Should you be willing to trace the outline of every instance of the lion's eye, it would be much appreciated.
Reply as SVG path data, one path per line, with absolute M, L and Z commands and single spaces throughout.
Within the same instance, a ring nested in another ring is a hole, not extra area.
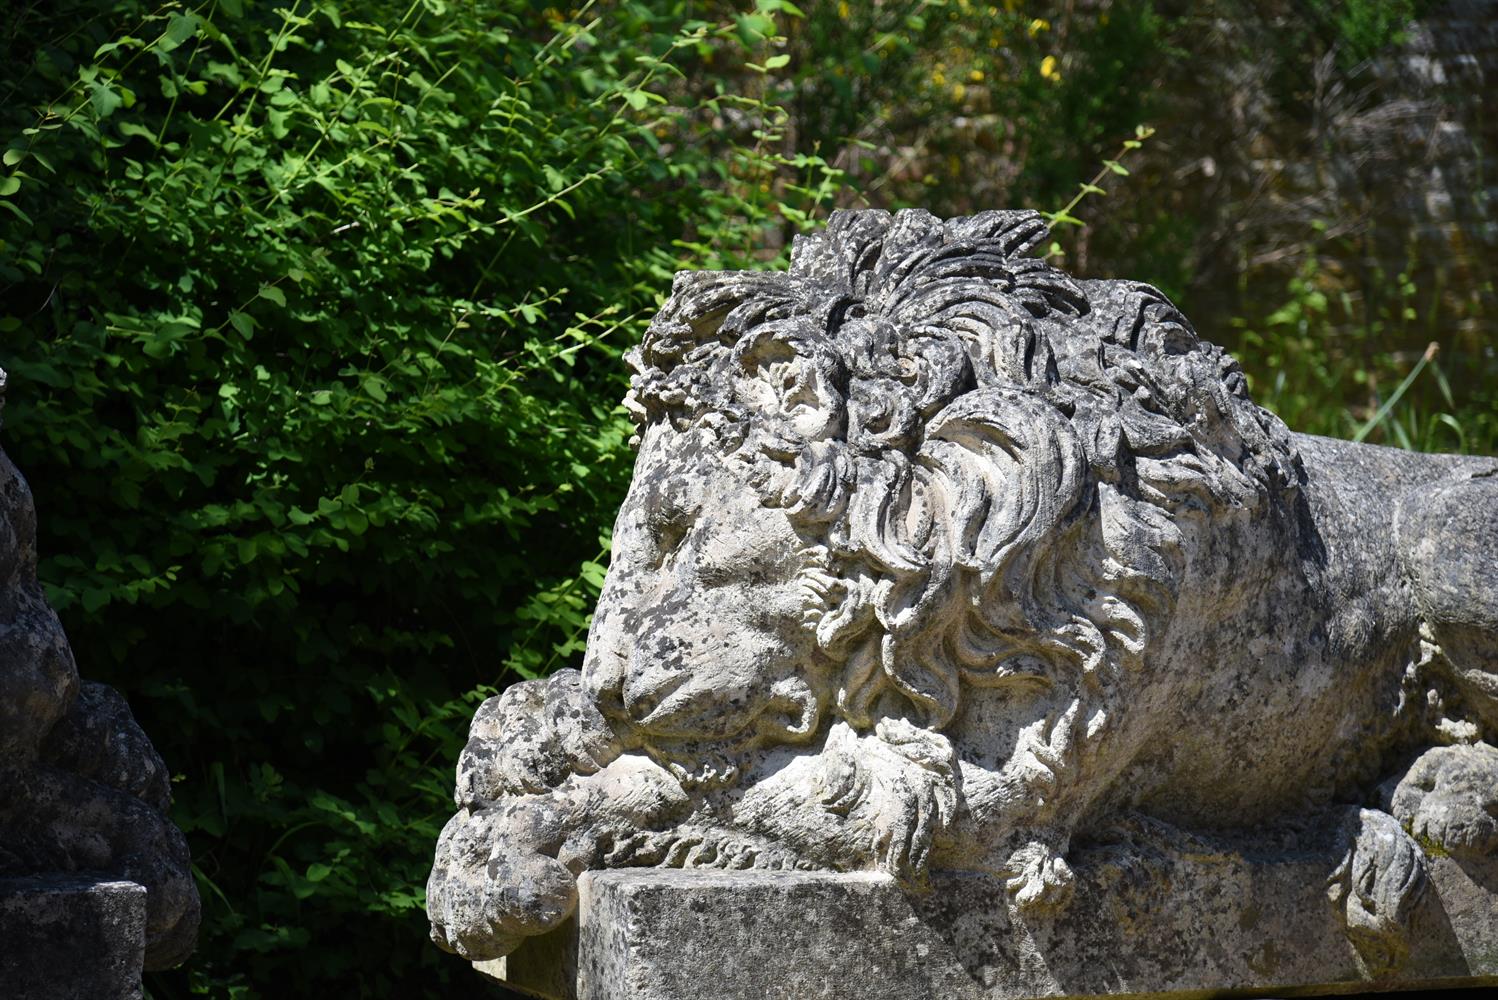
M 682 546 L 693 523 L 694 518 L 691 513 L 681 508 L 672 506 L 662 506 L 653 511 L 647 516 L 646 525 L 659 564 L 665 565 Z
M 705 556 L 696 567 L 698 582 L 705 587 L 716 587 L 731 584 L 754 583 L 783 583 L 793 578 L 798 572 L 798 564 L 793 552 L 781 546 L 773 546 L 765 549 L 749 548 L 739 549 L 727 548 Z

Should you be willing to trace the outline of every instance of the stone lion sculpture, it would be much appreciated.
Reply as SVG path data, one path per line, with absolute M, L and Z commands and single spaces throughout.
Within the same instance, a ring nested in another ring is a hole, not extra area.
M 124 699 L 109 686 L 80 679 L 66 636 L 37 579 L 36 512 L 28 483 L 4 452 L 0 450 L 0 876 L 88 872 L 135 882 L 146 887 L 145 968 L 164 969 L 185 961 L 195 944 L 201 910 L 186 839 L 169 818 L 170 778 L 165 765 L 135 721 Z M 7 375 L 0 369 L 0 402 L 2 406 Z
M 1036 212 L 998 211 L 942 221 L 923 211 L 853 211 L 796 242 L 789 273 L 682 273 L 631 361 L 636 370 L 627 404 L 638 425 L 639 461 L 613 535 L 613 562 L 593 620 L 583 669 L 513 686 L 480 708 L 457 771 L 457 812 L 444 831 L 427 891 L 434 940 L 472 960 L 497 957 L 571 913 L 580 871 L 619 866 L 885 870 L 916 891 L 931 868 L 985 872 L 1003 880 L 1018 918 L 1035 921 L 1067 903 L 1070 847 L 1133 816 L 1185 830 L 1257 830 L 1319 814 L 1342 816 L 1348 853 L 1329 890 L 1354 942 L 1375 968 L 1398 965 L 1403 921 L 1425 885 L 1421 844 L 1446 852 L 1498 853 L 1498 460 L 1409 453 L 1294 434 L 1251 400 L 1238 363 L 1199 337 L 1161 292 L 1133 281 L 1079 281 L 1028 253 L 1047 238 Z

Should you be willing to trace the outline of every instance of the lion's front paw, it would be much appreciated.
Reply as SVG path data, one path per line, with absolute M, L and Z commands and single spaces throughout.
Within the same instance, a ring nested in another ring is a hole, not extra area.
M 440 838 L 427 892 L 432 939 L 440 946 L 473 961 L 502 957 L 527 938 L 554 929 L 572 913 L 577 901 L 576 876 L 587 869 L 606 865 L 607 851 L 634 832 L 667 828 L 689 808 L 689 798 L 670 774 L 641 755 L 624 755 L 594 774 L 572 776 L 547 793 L 506 796 L 494 804 L 463 808 L 449 821 Z
M 462 810 L 451 818 L 441 834 L 427 891 L 432 937 L 437 944 L 472 961 L 495 959 L 514 949 L 524 938 L 544 933 L 563 922 L 575 908 L 577 896 L 575 873 L 556 857 L 561 846 L 577 834 L 575 807 L 566 797 L 541 795 L 515 797 L 488 808 Z
M 441 947 L 473 961 L 499 958 L 513 950 L 526 936 L 541 933 L 565 919 L 575 904 L 576 890 L 572 874 L 533 844 L 520 842 L 510 827 L 511 813 L 503 809 L 463 810 L 450 819 L 439 840 L 435 863 L 426 889 L 432 939 Z
M 1441 747 L 1425 752 L 1399 781 L 1392 795 L 1391 811 L 1419 842 L 1447 852 L 1483 856 L 1498 855 L 1498 748 L 1482 743 L 1472 745 Z

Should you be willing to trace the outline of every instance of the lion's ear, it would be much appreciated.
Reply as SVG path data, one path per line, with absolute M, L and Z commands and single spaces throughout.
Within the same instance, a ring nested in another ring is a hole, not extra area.
M 1034 576 L 1085 494 L 1085 456 L 1079 439 L 1063 414 L 1043 398 L 1008 386 L 969 392 L 940 413 L 929 425 L 926 441 L 916 459 L 926 517 L 931 520 L 928 567 L 880 593 L 876 609 L 887 634 L 881 659 L 885 674 L 934 728 L 945 724 L 956 711 L 963 673 L 980 681 L 1014 651 L 1010 642 L 973 643 L 957 641 L 974 613 L 989 623 L 980 631 L 997 639 L 1015 632 L 1047 632 L 1054 624 L 1037 604 Z
M 1081 441 L 1065 416 L 1050 403 L 1031 393 L 1004 386 L 969 392 L 942 411 L 930 424 L 918 461 L 940 485 L 945 504 L 936 517 L 949 545 L 953 563 L 975 570 L 984 585 L 1057 531 L 1083 498 L 1085 457 Z

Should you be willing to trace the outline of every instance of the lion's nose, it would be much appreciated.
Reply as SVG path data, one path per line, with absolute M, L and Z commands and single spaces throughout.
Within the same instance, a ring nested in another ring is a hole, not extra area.
M 662 703 L 689 678 L 685 673 L 652 668 L 631 671 L 624 681 L 623 692 L 624 708 L 629 717 L 637 723 L 645 723 Z
M 621 719 L 624 715 L 622 692 L 627 662 L 627 655 L 617 650 L 607 641 L 590 641 L 585 656 L 582 674 L 585 691 L 594 705 L 606 718 Z

